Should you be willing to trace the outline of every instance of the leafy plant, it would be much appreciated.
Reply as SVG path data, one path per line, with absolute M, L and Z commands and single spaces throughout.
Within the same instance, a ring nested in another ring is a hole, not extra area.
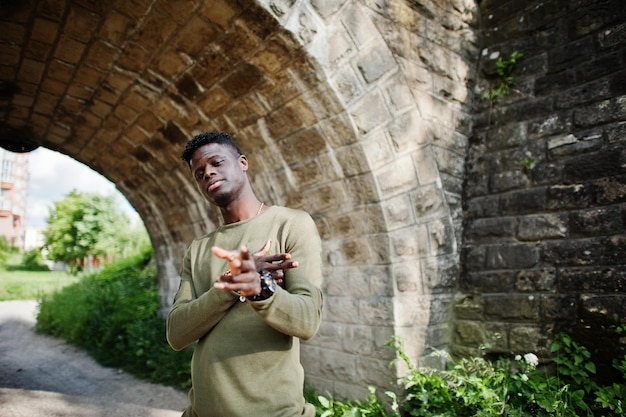
M 553 367 L 540 366 L 537 356 L 532 353 L 516 356 L 513 360 L 504 358 L 491 362 L 482 358 L 464 358 L 454 361 L 448 357 L 447 369 L 416 368 L 403 351 L 401 341 L 393 338 L 388 344 L 393 347 L 408 366 L 409 372 L 401 381 L 404 392 L 398 403 L 409 416 L 439 417 L 468 416 L 486 417 L 493 416 L 557 416 L 561 417 L 604 416 L 623 416 L 626 394 L 626 356 L 621 360 L 614 360 L 614 367 L 621 372 L 621 382 L 615 382 L 605 386 L 598 385 L 591 377 L 596 371 L 595 366 L 587 349 L 576 343 L 566 333 L 560 333 L 550 348 L 554 354 Z
M 532 157 L 528 157 L 521 161 L 522 171 L 526 173 L 530 172 L 535 167 L 538 162 L 537 158 Z
M 554 357 L 553 361 L 557 366 L 557 371 L 561 376 L 565 376 L 573 381 L 575 386 L 583 388 L 587 394 L 598 387 L 590 378 L 590 373 L 595 374 L 596 370 L 595 364 L 590 359 L 591 355 L 585 347 L 579 345 L 570 338 L 567 334 L 561 333 L 555 342 L 551 345 L 551 352 L 559 354 Z
M 316 407 L 316 417 L 322 417 L 399 417 L 396 393 L 389 391 L 385 393 L 391 400 L 390 412 L 376 394 L 376 389 L 370 385 L 368 388 L 369 394 L 365 401 L 339 401 L 330 396 L 318 395 L 313 388 L 305 389 L 305 399 Z
M 498 57 L 496 64 L 496 68 L 497 80 L 495 85 L 491 85 L 490 88 L 483 92 L 481 96 L 483 100 L 494 100 L 502 96 L 510 94 L 515 81 L 515 77 L 511 75 L 517 61 L 523 57 L 523 54 L 518 52 L 512 52 L 508 59 L 502 59 L 502 57 Z

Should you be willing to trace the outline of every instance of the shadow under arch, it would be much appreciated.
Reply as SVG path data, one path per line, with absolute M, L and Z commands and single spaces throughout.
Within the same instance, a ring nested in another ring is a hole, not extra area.
M 71 0 L 62 8 L 51 8 L 44 2 L 25 2 L 7 12 L 9 20 L 22 29 L 24 37 L 14 36 L 8 67 L 0 76 L 17 86 L 9 91 L 0 121 L 17 130 L 28 125 L 35 143 L 71 156 L 111 180 L 141 216 L 153 243 L 164 310 L 170 305 L 179 282 L 179 266 L 186 247 L 193 238 L 214 229 L 220 221 L 219 213 L 201 198 L 179 154 L 188 139 L 201 131 L 215 129 L 231 132 L 250 161 L 251 181 L 263 202 L 305 209 L 314 216 L 323 239 L 326 282 L 325 322 L 318 336 L 303 348 L 303 362 L 318 387 L 343 395 L 352 394 L 357 384 L 364 395 L 368 384 L 385 387 L 394 375 L 387 365 L 394 352 L 382 345 L 397 331 L 398 315 L 406 322 L 405 330 L 417 340 L 414 354 L 419 355 L 430 319 L 429 295 L 416 301 L 412 296 L 423 287 L 428 266 L 421 259 L 438 255 L 428 250 L 433 233 L 441 241 L 454 236 L 437 164 L 433 162 L 432 138 L 422 121 L 446 106 L 412 88 L 425 69 L 414 65 L 419 59 L 389 48 L 394 33 L 384 28 L 394 21 L 393 10 L 372 13 L 362 2 L 316 2 L 333 8 L 316 11 L 318 18 L 298 18 L 312 10 L 282 10 L 278 16 L 276 7 L 306 7 L 300 2 L 198 0 L 177 8 L 178 2 L 90 2 Z M 429 218 L 433 223 L 417 223 L 414 205 L 433 200 L 444 214 Z M 398 306 L 399 284 L 411 289 Z M 438 130 L 431 119 L 430 130 Z

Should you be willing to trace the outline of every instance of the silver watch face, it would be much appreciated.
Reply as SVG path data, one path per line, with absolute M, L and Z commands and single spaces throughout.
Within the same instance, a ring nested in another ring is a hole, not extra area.
M 276 284 L 276 282 L 270 272 L 264 271 L 261 276 L 261 278 L 265 285 L 264 286 L 262 282 L 262 287 L 265 287 L 272 292 L 275 292 Z
M 276 286 L 276 282 L 272 276 L 267 283 L 268 287 L 268 288 L 270 291 L 275 292 Z

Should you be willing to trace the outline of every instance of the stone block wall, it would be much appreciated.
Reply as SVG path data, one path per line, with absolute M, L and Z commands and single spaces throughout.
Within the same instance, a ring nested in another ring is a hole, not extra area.
M 511 94 L 492 100 L 477 100 L 475 104 L 475 122 L 467 165 L 467 180 L 464 192 L 464 234 L 461 287 L 462 294 L 455 305 L 456 317 L 454 347 L 457 352 L 474 354 L 482 343 L 495 352 L 534 351 L 545 354 L 556 331 L 580 321 L 587 311 L 626 317 L 626 128 L 626 7 L 621 0 L 595 1 L 484 1 L 480 3 L 483 41 L 479 73 L 481 77 L 477 94 L 500 82 L 496 72 L 497 56 L 507 60 L 514 51 L 524 55 L 514 66 L 515 79 Z
M 428 348 L 446 348 L 452 340 L 452 305 L 459 272 L 460 231 L 462 223 L 461 195 L 467 146 L 471 125 L 471 90 L 478 53 L 475 30 L 477 8 L 473 1 L 438 2 L 376 1 L 265 1 L 260 2 L 320 65 L 320 76 L 326 79 L 346 114 L 322 130 L 327 147 L 318 146 L 313 152 L 338 168 L 336 177 L 326 182 L 310 169 L 305 170 L 315 194 L 302 196 L 317 222 L 324 244 L 325 299 L 322 324 L 318 335 L 301 347 L 308 382 L 341 397 L 365 398 L 369 384 L 384 392 L 404 369 L 389 366 L 396 353 L 384 344 L 394 335 L 402 338 L 407 355 L 417 362 Z

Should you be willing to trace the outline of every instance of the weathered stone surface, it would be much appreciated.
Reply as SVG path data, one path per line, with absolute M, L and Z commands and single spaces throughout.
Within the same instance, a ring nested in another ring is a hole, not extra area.
M 455 328 L 456 332 L 457 343 L 461 345 L 474 346 L 483 344 L 486 339 L 486 332 L 481 323 L 474 321 L 465 321 L 459 320 L 456 324 Z
M 363 136 L 390 120 L 391 116 L 385 106 L 384 100 L 381 95 L 376 94 L 376 95 L 362 99 L 355 105 L 350 113 L 359 131 Z
M 556 290 L 556 268 L 542 268 L 537 270 L 524 270 L 517 273 L 515 277 L 515 289 L 520 292 L 544 292 L 548 291 L 552 292 Z
M 547 2 L 523 19 L 531 28 L 545 25 L 540 38 L 522 36 L 511 48 L 525 54 L 513 70 L 519 77 L 510 97 L 497 98 L 485 111 L 487 124 L 479 128 L 474 137 L 488 139 L 485 146 L 470 149 L 466 210 L 469 219 L 465 231 L 467 278 L 466 291 L 478 292 L 485 297 L 491 294 L 517 310 L 515 315 L 534 322 L 532 326 L 511 328 L 508 349 L 534 349 L 546 355 L 546 328 L 554 321 L 575 321 L 583 299 L 595 299 L 599 303 L 606 302 L 605 311 L 625 315 L 623 308 L 601 296 L 589 296 L 583 293 L 601 294 L 607 291 L 620 291 L 622 268 L 617 256 L 623 245 L 623 193 L 620 179 L 623 174 L 623 149 L 618 121 L 623 113 L 619 102 L 624 89 L 614 81 L 621 71 L 615 64 L 614 24 L 604 16 L 619 14 L 617 2 L 609 2 L 601 13 L 588 20 L 590 3 L 580 3 L 575 10 L 557 8 L 557 2 Z M 491 18 L 484 27 L 487 41 L 485 55 L 493 49 L 506 49 L 514 26 L 522 12 L 521 3 L 511 2 L 506 4 L 486 3 L 480 6 Z M 521 293 L 540 296 L 542 308 L 529 310 L 519 303 Z M 493 233 L 492 227 L 505 219 L 514 226 L 514 235 Z M 474 318 L 480 322 L 509 321 L 491 304 L 492 318 Z M 605 51 L 593 38 L 597 36 L 613 46 Z M 536 41 L 540 42 L 531 57 L 523 50 Z M 567 22 L 569 37 L 558 28 L 557 22 Z M 488 77 L 493 73 L 492 62 L 482 64 Z M 480 173 L 493 171 L 487 184 Z M 511 246 L 509 242 L 529 242 L 527 246 Z M 569 20 L 564 17 L 570 13 L 582 17 Z M 587 57 L 595 54 L 598 58 L 592 62 Z M 512 171 L 516 160 L 520 169 Z
M 513 351 L 523 353 L 523 352 L 542 353 L 547 354 L 545 336 L 542 336 L 542 332 L 539 326 L 534 327 L 526 326 L 516 326 L 510 331 L 509 340 L 509 345 Z
M 499 240 L 512 240 L 515 235 L 516 220 L 511 218 L 492 217 L 494 218 L 483 218 L 477 219 L 465 230 L 465 237 L 468 242 L 485 242 Z
M 558 287 L 560 292 L 565 293 L 574 293 L 582 291 L 586 292 L 603 293 L 619 293 L 624 291 L 626 287 L 626 270 L 621 266 L 613 266 L 600 269 L 592 267 L 581 267 L 563 268 L 560 273 L 558 281 Z
M 566 237 L 568 233 L 566 215 L 548 214 L 544 215 L 523 216 L 519 218 L 519 223 L 516 235 L 519 240 L 524 241 L 536 241 L 549 239 Z
M 363 56 L 357 63 L 358 68 L 366 83 L 370 84 L 375 82 L 378 80 L 389 71 L 396 67 L 393 61 L 391 52 L 387 48 L 385 44 L 381 44 L 381 45 L 373 49 Z

